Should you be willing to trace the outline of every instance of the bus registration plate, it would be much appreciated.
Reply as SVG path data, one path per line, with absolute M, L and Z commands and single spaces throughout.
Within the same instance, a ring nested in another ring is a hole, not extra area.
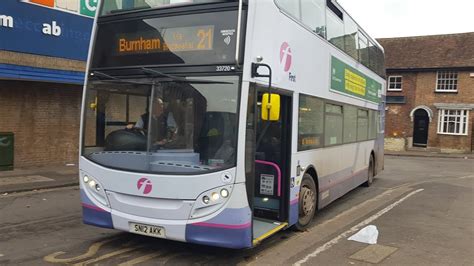
M 129 223 L 129 231 L 133 233 L 149 236 L 160 238 L 165 238 L 165 229 L 162 227 L 149 225 L 134 223 Z

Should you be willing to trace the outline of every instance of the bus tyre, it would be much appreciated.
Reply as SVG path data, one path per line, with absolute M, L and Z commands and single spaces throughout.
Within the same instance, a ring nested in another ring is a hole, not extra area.
M 303 177 L 300 189 L 299 198 L 299 214 L 297 223 L 295 225 L 296 230 L 301 231 L 305 230 L 307 228 L 315 214 L 317 206 L 317 194 L 316 187 L 315 183 L 313 179 L 310 175 L 306 173 Z
M 365 187 L 369 187 L 373 184 L 374 178 L 374 161 L 373 156 L 370 156 L 368 171 L 367 175 L 368 175 L 367 181 L 363 184 Z

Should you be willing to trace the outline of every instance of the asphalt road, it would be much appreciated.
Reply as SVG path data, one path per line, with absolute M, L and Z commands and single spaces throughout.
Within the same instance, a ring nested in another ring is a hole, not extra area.
M 42 265 L 63 264 L 86 265 L 152 265 L 163 264 L 174 265 L 226 264 L 339 265 L 471 265 L 474 261 L 474 193 L 474 160 L 431 158 L 387 157 L 384 172 L 378 176 L 373 186 L 369 188 L 357 188 L 318 213 L 311 227 L 306 232 L 282 231 L 252 250 L 228 250 L 150 238 L 83 225 L 81 221 L 81 211 L 79 203 L 79 192 L 77 188 L 65 188 L 0 196 L 0 265 Z M 346 240 L 366 225 L 375 225 L 379 232 L 377 246 Z

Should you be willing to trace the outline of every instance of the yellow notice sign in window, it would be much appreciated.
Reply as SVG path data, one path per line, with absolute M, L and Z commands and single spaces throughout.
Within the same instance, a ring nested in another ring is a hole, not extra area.
M 363 96 L 365 96 L 366 92 L 366 88 L 367 82 L 365 78 L 357 74 L 346 68 L 345 71 L 345 84 L 346 90 L 350 91 L 356 94 Z

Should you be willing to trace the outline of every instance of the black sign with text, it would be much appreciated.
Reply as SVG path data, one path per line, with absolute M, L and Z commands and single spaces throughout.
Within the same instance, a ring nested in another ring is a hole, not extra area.
M 218 65 L 233 64 L 235 60 L 237 33 L 237 11 L 226 11 L 220 12 L 153 18 L 144 18 L 115 22 L 99 23 L 92 64 L 92 68 L 129 67 L 137 66 L 186 65 Z

